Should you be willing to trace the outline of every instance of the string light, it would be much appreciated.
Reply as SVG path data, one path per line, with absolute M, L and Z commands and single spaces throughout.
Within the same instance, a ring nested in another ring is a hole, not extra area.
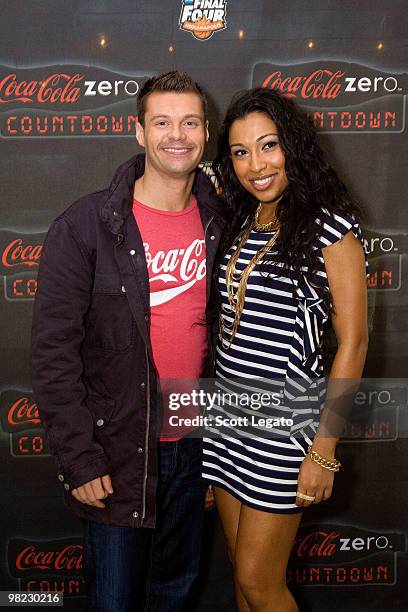
M 242 40 L 245 36 L 245 30 L 243 29 L 239 29 L 238 34 L 238 38 Z
M 170 44 L 168 48 L 168 52 L 171 53 L 173 53 L 175 49 L 173 44 Z
M 378 42 L 377 47 L 378 50 L 382 50 L 384 47 L 384 46 L 383 42 L 379 41 L 381 42 Z
M 307 44 L 308 48 L 312 49 L 314 47 L 314 43 L 313 40 L 309 40 Z
M 105 48 L 107 45 L 107 41 L 105 36 L 103 35 L 101 35 L 100 38 L 99 43 L 102 48 Z

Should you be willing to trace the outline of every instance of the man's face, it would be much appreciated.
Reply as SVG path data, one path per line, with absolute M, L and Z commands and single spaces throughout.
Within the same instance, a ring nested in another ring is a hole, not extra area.
M 208 130 L 200 97 L 194 93 L 154 92 L 147 97 L 144 128 L 138 122 L 136 134 L 139 144 L 145 148 L 146 154 L 146 164 L 148 164 L 158 172 L 169 177 L 178 177 L 187 176 L 193 172 L 202 158 L 206 141 L 208 137 Z

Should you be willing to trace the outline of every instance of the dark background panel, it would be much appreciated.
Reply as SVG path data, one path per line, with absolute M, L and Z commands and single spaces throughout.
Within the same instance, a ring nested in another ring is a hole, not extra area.
M 45 75 L 79 67 L 87 77 L 125 78 L 139 80 L 175 68 L 189 71 L 204 87 L 210 96 L 210 142 L 204 158 L 211 161 L 215 152 L 217 130 L 232 94 L 254 85 L 254 66 L 263 62 L 283 72 L 294 66 L 300 76 L 333 62 L 350 76 L 357 65 L 361 75 L 394 76 L 402 85 L 400 96 L 407 94 L 408 13 L 405 0 L 321 1 L 227 0 L 227 28 L 202 42 L 178 27 L 182 0 L 110 0 L 98 1 L 60 0 L 4 1 L 0 2 L 1 19 L 0 56 L 1 75 L 42 70 Z M 363 441 L 340 443 L 339 454 L 344 466 L 337 477 L 333 497 L 327 504 L 306 511 L 299 538 L 315 533 L 316 548 L 306 542 L 291 558 L 291 571 L 298 568 L 298 584 L 293 586 L 302 611 L 324 612 L 358 610 L 405 612 L 408 606 L 407 575 L 407 408 L 405 399 L 398 408 L 389 405 L 389 418 L 398 429 L 396 439 L 382 440 L 379 431 L 388 427 L 379 419 Z M 366 370 L 367 376 L 400 378 L 406 386 L 408 354 L 406 261 L 407 257 L 408 211 L 406 204 L 406 116 L 402 133 L 327 131 L 318 136 L 332 162 L 365 212 L 364 228 L 371 237 L 393 239 L 393 251 L 376 251 L 367 255 L 379 274 L 370 291 L 370 346 Z M 41 242 L 52 219 L 80 196 L 108 185 L 117 166 L 140 150 L 132 136 L 92 137 L 83 135 L 75 138 L 1 138 L 0 187 L 0 243 L 3 249 L 12 240 L 21 238 L 27 243 Z M 16 570 L 13 545 L 62 548 L 80 542 L 80 524 L 63 505 L 53 459 L 37 450 L 34 431 L 27 426 L 23 440 L 0 426 L 0 520 L 3 527 L 0 542 L 0 590 L 24 588 L 30 578 L 40 589 L 55 584 L 68 590 L 64 610 L 84 611 L 83 588 L 75 572 L 33 572 Z M 13 269 L 2 266 L 0 289 L 0 317 L 2 322 L 0 369 L 0 409 L 4 418 L 9 407 L 1 401 L 5 391 L 31 392 L 28 363 L 32 299 L 7 299 L 4 282 L 14 273 L 19 280 L 28 269 L 21 265 Z M 201 578 L 188 607 L 193 612 L 225 612 L 233 609 L 231 571 L 216 514 L 208 512 Z M 401 270 L 400 286 L 381 286 L 381 272 L 395 265 L 396 257 Z M 368 109 L 359 92 L 347 99 L 341 110 Z M 369 101 L 375 107 L 389 102 L 388 92 L 370 92 Z M 135 98 L 127 98 L 117 108 L 135 113 Z M 325 538 L 337 533 L 337 549 L 332 555 Z M 39 105 L 32 104 L 14 108 L 35 115 Z M 354 538 L 363 539 L 365 550 L 353 550 Z M 326 580 L 316 584 L 316 574 L 326 566 Z M 110 98 L 98 111 L 113 112 Z M 1 104 L 0 120 L 11 107 Z M 358 582 L 364 571 L 368 580 L 361 586 Z M 339 551 L 339 540 L 351 550 Z M 336 108 L 336 101 L 328 101 L 327 109 Z M 377 381 L 378 389 L 391 383 Z

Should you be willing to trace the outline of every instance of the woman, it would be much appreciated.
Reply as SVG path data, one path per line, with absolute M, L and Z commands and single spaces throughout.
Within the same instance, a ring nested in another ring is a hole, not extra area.
M 220 133 L 218 153 L 214 165 L 231 217 L 217 283 L 221 304 L 221 317 L 216 366 L 217 386 L 222 390 L 264 389 L 261 383 L 267 378 L 271 388 L 280 390 L 278 405 L 263 409 L 262 413 L 287 417 L 286 425 L 271 432 L 255 426 L 239 435 L 228 426 L 210 428 L 211 438 L 205 439 L 203 476 L 213 485 L 216 502 L 234 569 L 237 604 L 240 612 L 291 612 L 298 609 L 285 580 L 288 559 L 304 508 L 328 499 L 332 492 L 334 474 L 341 465 L 335 458 L 335 450 L 345 416 L 338 386 L 353 391 L 353 385 L 344 381 L 361 377 L 367 349 L 367 317 L 365 263 L 358 220 L 359 212 L 341 181 L 325 159 L 314 132 L 303 114 L 293 102 L 273 90 L 255 89 L 239 96 L 230 106 Z M 331 369 L 322 412 L 322 348 L 323 332 L 329 319 L 339 344 Z M 228 417 L 250 413 L 235 401 L 229 401 L 218 413 Z

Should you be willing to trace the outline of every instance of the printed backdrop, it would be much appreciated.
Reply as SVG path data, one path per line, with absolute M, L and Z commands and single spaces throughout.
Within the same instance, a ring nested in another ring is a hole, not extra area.
M 118 165 L 139 150 L 134 137 L 137 93 L 148 76 L 176 68 L 188 71 L 209 92 L 211 139 L 204 161 L 213 159 L 217 130 L 226 107 L 234 92 L 255 86 L 278 89 L 299 102 L 307 110 L 334 165 L 365 211 L 365 249 L 369 260 L 370 344 L 365 383 L 356 398 L 353 415 L 338 451 L 344 467 L 337 477 L 332 500 L 307 510 L 291 556 L 288 578 L 304 611 L 360 610 L 405 611 L 408 607 L 406 577 L 408 569 L 406 535 L 408 530 L 407 391 L 408 334 L 406 160 L 408 14 L 405 0 L 294 0 L 290 2 L 229 0 L 58 0 L 6 1 L 1 2 L 0 106 L 1 182 L 0 243 L 2 285 L 0 289 L 1 342 L 0 415 L 0 590 L 64 590 L 66 610 L 84 611 L 80 524 L 63 506 L 61 491 L 29 384 L 28 355 L 32 308 L 42 243 L 50 222 L 77 197 L 106 186 Z M 208 514 L 201 581 L 188 608 L 193 612 L 233 610 L 233 597 L 229 565 L 215 511 Z

